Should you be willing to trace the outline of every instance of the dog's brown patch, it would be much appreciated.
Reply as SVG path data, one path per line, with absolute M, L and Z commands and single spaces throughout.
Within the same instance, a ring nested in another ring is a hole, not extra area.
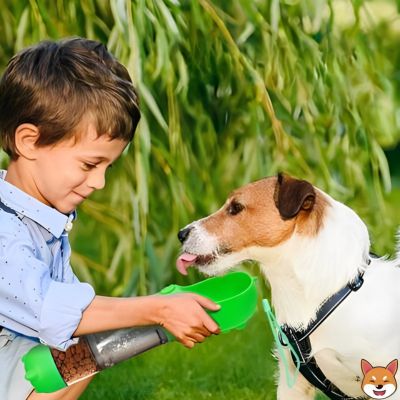
M 303 235 L 315 236 L 323 224 L 324 213 L 329 203 L 322 193 L 317 191 L 307 182 L 285 177 L 284 190 L 285 194 L 281 196 L 279 210 L 276 203 L 278 186 L 283 184 L 275 177 L 270 177 L 246 185 L 234 191 L 220 210 L 201 221 L 202 227 L 216 237 L 221 247 L 233 252 L 237 252 L 248 247 L 255 246 L 271 247 L 276 246 L 285 241 L 293 234 L 294 230 Z M 282 208 L 287 211 L 284 217 L 281 213 Z
M 315 202 L 311 213 L 300 213 L 297 217 L 297 232 L 304 235 L 311 236 L 316 236 L 320 229 L 322 228 L 324 219 L 324 215 L 328 207 L 330 206 L 328 198 L 324 196 L 321 192 L 317 192 Z

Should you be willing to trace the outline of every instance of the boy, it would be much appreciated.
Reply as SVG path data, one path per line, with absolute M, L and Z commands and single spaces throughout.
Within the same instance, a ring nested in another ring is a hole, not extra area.
M 194 294 L 163 296 L 156 295 L 131 298 L 116 298 L 96 296 L 90 284 L 79 282 L 69 264 L 70 250 L 67 233 L 72 227 L 76 207 L 94 191 L 104 188 L 106 170 L 120 155 L 132 139 L 140 117 L 137 95 L 127 71 L 100 43 L 80 38 L 75 38 L 56 42 L 47 41 L 21 51 L 11 59 L 0 82 L 0 138 L 2 146 L 11 158 L 8 169 L 0 174 L 0 400 L 77 399 L 91 380 L 87 379 L 53 394 L 37 394 L 25 379 L 21 358 L 28 350 L 39 342 L 64 350 L 77 341 L 78 336 L 101 331 L 143 325 L 161 324 L 189 349 L 210 335 L 219 333 L 219 328 L 203 309 L 217 310 L 218 306 L 209 300 Z

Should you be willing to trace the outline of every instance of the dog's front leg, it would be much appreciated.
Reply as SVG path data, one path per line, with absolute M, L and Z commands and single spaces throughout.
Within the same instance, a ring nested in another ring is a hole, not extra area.
M 277 394 L 277 400 L 313 400 L 315 396 L 315 388 L 299 373 L 296 380 L 294 386 L 290 388 L 287 383 L 286 378 L 284 365 L 281 359 L 279 359 L 279 376 Z M 287 353 L 287 359 L 289 362 L 289 366 L 290 374 L 295 374 L 295 368 L 291 359 L 289 353 Z

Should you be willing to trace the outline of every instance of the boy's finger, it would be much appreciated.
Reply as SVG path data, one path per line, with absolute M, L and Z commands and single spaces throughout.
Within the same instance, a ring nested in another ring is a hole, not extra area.
M 205 297 L 199 295 L 195 295 L 195 298 L 196 300 L 202 307 L 211 311 L 217 311 L 222 307 L 211 300 Z
M 179 341 L 186 347 L 189 348 L 193 348 L 195 344 L 195 342 L 193 340 L 189 339 L 184 339 Z
M 205 335 L 198 333 L 194 333 L 190 335 L 190 339 L 193 339 L 194 343 L 202 343 L 206 338 L 210 334 L 206 335 Z
M 197 335 L 202 335 L 203 337 L 207 337 L 211 335 L 212 333 L 203 325 L 202 327 L 198 327 L 194 328 L 196 329 L 194 333 L 192 334 Z
M 220 328 L 216 322 L 208 315 L 206 315 L 206 317 L 203 322 L 204 327 L 210 332 L 214 334 L 219 334 L 220 332 Z

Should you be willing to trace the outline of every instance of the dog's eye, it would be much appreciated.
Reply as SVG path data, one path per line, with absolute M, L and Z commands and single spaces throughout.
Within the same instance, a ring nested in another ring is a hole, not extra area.
M 241 212 L 244 208 L 244 206 L 240 203 L 236 201 L 232 201 L 229 206 L 227 210 L 227 211 L 229 215 L 236 215 Z

